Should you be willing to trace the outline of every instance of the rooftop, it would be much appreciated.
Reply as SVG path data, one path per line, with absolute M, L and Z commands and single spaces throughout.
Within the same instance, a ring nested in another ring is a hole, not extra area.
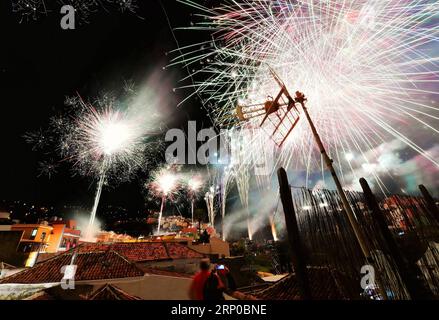
M 79 252 L 76 257 L 73 264 L 78 266 L 75 275 L 75 281 L 94 280 L 115 279 L 133 277 L 140 277 L 145 274 L 132 263 L 115 251 L 109 250 L 108 251 L 90 252 Z M 0 280 L 0 284 L 12 283 L 17 284 L 55 283 L 61 282 L 64 275 L 60 272 L 62 267 L 70 264 L 72 260 L 73 249 L 62 254 L 57 255 L 49 259 L 37 264 L 33 267 L 20 272 L 6 278 Z
M 114 285 L 106 284 L 105 285 L 95 291 L 91 296 L 87 297 L 87 300 L 141 300 L 141 298 L 134 296 L 129 294 Z
M 141 242 L 119 243 L 106 244 L 104 243 L 84 243 L 79 246 L 78 247 L 79 252 L 92 252 L 109 250 L 110 249 L 118 253 L 131 261 L 136 262 L 154 261 L 161 260 L 200 258 L 204 257 L 203 255 L 187 247 L 186 245 L 174 242 L 165 242 L 162 241 L 158 242 Z
M 71 263 L 73 253 L 77 254 L 73 264 L 78 266 L 75 276 L 75 281 L 111 279 L 143 276 L 145 272 L 152 274 L 156 274 L 180 277 L 188 277 L 188 275 L 173 272 L 148 270 L 143 271 L 134 264 L 138 262 L 159 261 L 166 260 L 196 258 L 202 258 L 203 255 L 189 248 L 183 244 L 172 242 L 137 242 L 135 243 L 115 243 L 111 244 L 89 243 L 84 243 L 63 253 L 57 254 L 37 263 L 34 267 L 0 280 L 0 284 L 9 283 L 20 283 L 24 284 L 39 283 L 57 283 L 61 281 L 63 276 L 61 272 L 61 268 Z
M 145 273 L 146 274 L 157 275 L 173 277 L 182 278 L 192 278 L 194 274 L 190 274 L 179 272 L 164 270 L 152 268 L 141 268 Z

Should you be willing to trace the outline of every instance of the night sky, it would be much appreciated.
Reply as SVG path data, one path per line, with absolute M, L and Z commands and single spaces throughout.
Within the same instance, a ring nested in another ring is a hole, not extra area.
M 182 91 L 174 92 L 172 85 L 185 76 L 184 70 L 178 67 L 162 70 L 170 61 L 166 53 L 177 47 L 161 3 L 157 0 L 140 1 L 136 15 L 129 13 L 121 13 L 116 10 L 92 14 L 87 24 L 77 25 L 76 30 L 62 30 L 59 26 L 61 15 L 54 12 L 35 21 L 20 22 L 20 16 L 13 13 L 7 1 L 2 1 L 1 20 L 2 46 L 0 64 L 2 105 L 1 109 L 0 168 L 0 199 L 13 200 L 22 200 L 51 205 L 74 204 L 91 205 L 94 194 L 93 180 L 78 176 L 73 176 L 68 167 L 61 167 L 50 179 L 45 176 L 38 177 L 38 164 L 46 155 L 31 151 L 33 147 L 25 142 L 23 134 L 46 127 L 48 119 L 62 107 L 66 96 L 73 96 L 77 92 L 86 97 L 94 97 L 103 91 L 117 89 L 127 80 L 139 83 L 152 74 L 157 74 L 169 84 L 164 86 L 158 94 L 164 95 L 169 102 L 168 109 L 170 116 L 168 126 L 183 127 L 187 119 L 198 119 L 205 127 L 210 125 L 198 102 L 190 99 L 181 109 L 175 106 L 189 93 Z M 141 190 L 142 181 L 131 181 L 103 193 L 102 204 L 111 204 L 134 208 L 142 206 L 144 202 Z M 191 15 L 188 8 L 173 1 L 162 1 L 173 27 L 190 25 Z M 190 41 L 195 39 L 185 38 Z

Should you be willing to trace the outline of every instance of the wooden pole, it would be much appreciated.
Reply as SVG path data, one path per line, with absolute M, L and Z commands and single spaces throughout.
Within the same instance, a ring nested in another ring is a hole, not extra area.
M 364 178 L 360 178 L 359 182 L 363 190 L 367 206 L 371 212 L 372 219 L 376 222 L 387 244 L 389 250 L 388 253 L 394 260 L 399 274 L 405 284 L 411 298 L 415 299 L 419 298 L 417 294 L 418 290 L 416 289 L 416 285 L 414 281 L 413 277 L 410 276 L 410 272 L 407 265 L 395 240 L 389 229 L 386 221 L 375 197 L 370 188 L 367 182 Z
M 280 196 L 284 212 L 289 243 L 292 250 L 292 262 L 301 295 L 302 295 L 303 299 L 308 300 L 312 299 L 306 269 L 306 264 L 305 260 L 296 217 L 292 197 L 291 191 L 286 172 L 282 167 L 277 172 L 280 190 Z
M 298 91 L 297 92 L 294 101 L 301 104 L 303 110 L 310 126 L 315 140 L 321 153 L 327 168 L 330 172 L 343 205 L 344 209 L 359 245 L 367 262 L 372 265 L 375 264 L 371 255 L 371 251 L 369 245 L 364 236 L 356 219 L 353 211 L 349 203 L 333 165 L 333 160 L 329 157 L 313 122 L 309 114 L 305 105 L 306 98 L 304 94 Z M 379 285 L 378 285 L 381 295 L 384 300 L 387 300 L 387 296 L 384 289 Z
M 320 137 L 305 105 L 306 97 L 302 92 L 296 91 L 294 99 L 292 98 L 285 85 L 280 79 L 273 69 L 269 68 L 271 73 L 275 80 L 282 89 L 284 94 L 287 96 L 289 101 L 293 101 L 301 105 L 308 122 L 317 145 L 327 168 L 330 172 L 334 182 L 346 214 L 364 256 L 370 264 L 372 261 L 371 252 L 367 241 L 362 232 L 351 207 L 334 168 L 332 159 L 328 155 Z M 388 298 L 384 294 L 383 299 Z
M 424 185 L 420 184 L 422 185 L 419 185 L 419 188 L 425 200 L 427 205 L 427 209 L 431 212 L 432 215 L 436 220 L 439 224 L 439 209 L 435 203 L 434 199 Z
M 362 233 L 358 223 L 344 191 L 333 166 L 333 161 L 328 155 L 325 149 L 318 133 L 304 103 L 306 100 L 303 94 L 297 91 L 295 100 L 300 103 L 305 114 L 312 131 L 313 135 L 321 153 L 327 168 L 330 172 L 341 200 L 351 226 L 353 230 L 362 251 L 367 260 L 371 258 L 370 249 L 366 240 Z

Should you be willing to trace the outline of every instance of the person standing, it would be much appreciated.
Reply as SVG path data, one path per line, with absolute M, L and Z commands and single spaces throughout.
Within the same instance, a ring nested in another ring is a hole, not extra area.
M 227 266 L 223 265 L 219 265 L 217 268 L 217 273 L 224 287 L 224 291 L 225 293 L 230 295 L 237 289 L 235 281 L 230 271 Z
M 218 265 L 216 265 L 210 273 L 210 274 L 206 281 L 204 286 L 203 297 L 204 300 L 225 300 L 223 293 L 224 291 L 225 293 L 226 288 L 218 273 Z M 223 264 L 222 267 L 224 267 Z
M 194 277 L 191 284 L 189 291 L 189 295 L 190 299 L 195 300 L 204 300 L 204 290 L 206 282 L 210 275 L 211 274 L 210 269 L 210 260 L 206 258 L 207 259 L 202 259 L 200 262 L 200 270 Z

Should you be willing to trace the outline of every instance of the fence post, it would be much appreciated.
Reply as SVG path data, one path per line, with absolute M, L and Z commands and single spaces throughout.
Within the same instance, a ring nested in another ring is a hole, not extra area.
M 419 188 L 425 200 L 427 205 L 427 209 L 431 212 L 432 216 L 436 219 L 437 223 L 439 223 L 439 209 L 435 203 L 434 199 L 424 185 L 420 184 L 422 185 L 419 185 Z
M 286 172 L 283 168 L 279 168 L 277 172 L 279 184 L 280 196 L 284 212 L 289 243 L 292 250 L 292 262 L 301 295 L 306 300 L 312 299 L 309 284 L 309 280 L 307 276 L 305 257 L 304 258 L 303 248 L 299 234 L 299 231 L 296 216 L 292 199 L 291 191 Z
M 404 259 L 394 237 L 388 227 L 387 223 L 375 197 L 370 188 L 367 182 L 364 178 L 360 178 L 360 183 L 363 190 L 367 206 L 371 212 L 372 219 L 376 222 L 385 240 L 389 250 L 389 254 L 393 259 L 396 265 L 397 270 L 403 281 L 411 298 L 416 299 L 421 297 L 416 293 L 419 291 L 414 280 Z

